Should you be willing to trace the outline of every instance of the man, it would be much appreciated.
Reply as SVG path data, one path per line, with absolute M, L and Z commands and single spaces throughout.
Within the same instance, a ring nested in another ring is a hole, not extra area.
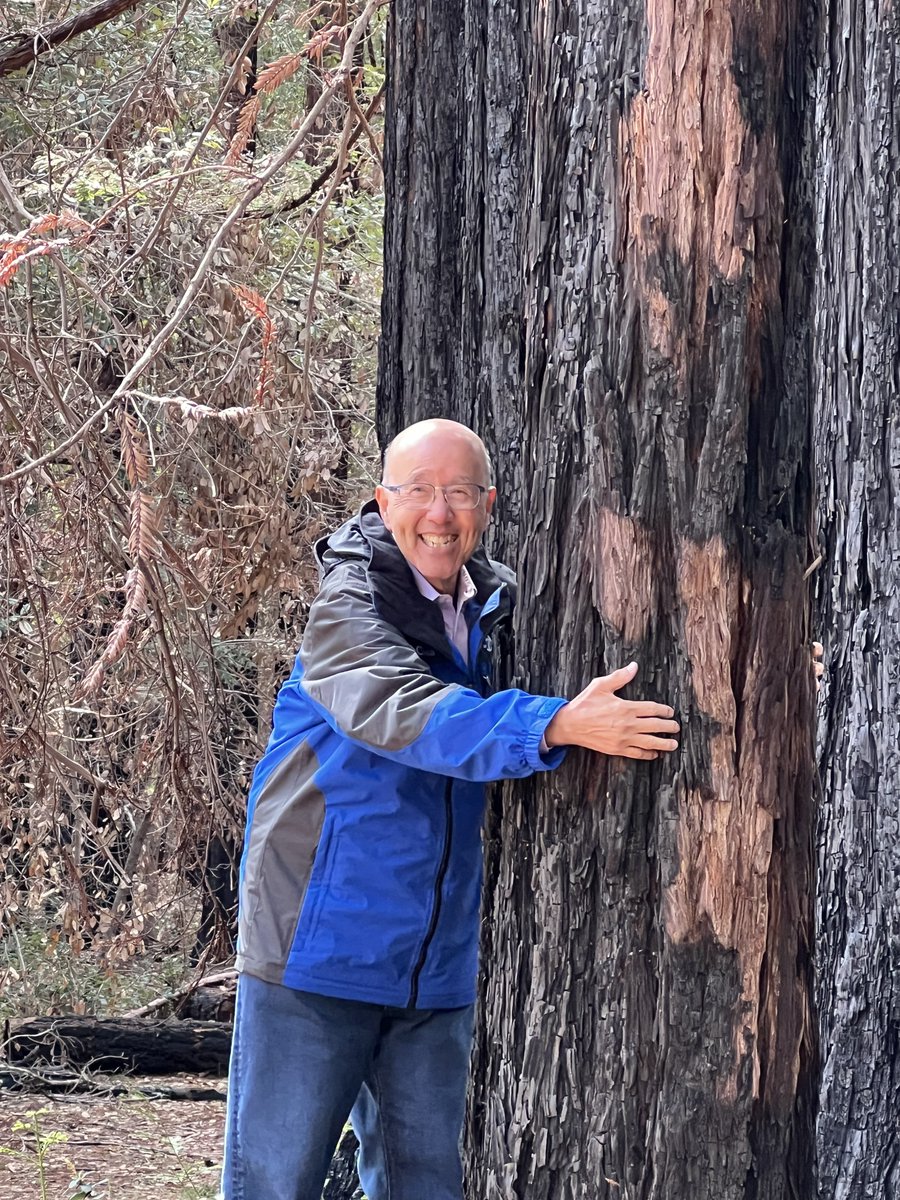
M 636 674 L 635 664 L 593 682 L 572 701 L 509 689 L 490 694 L 488 649 L 492 633 L 511 613 L 514 580 L 479 545 L 496 497 L 485 447 L 473 432 L 453 422 L 433 419 L 407 428 L 389 447 L 375 501 L 316 548 L 323 577 L 293 673 L 278 695 L 271 741 L 252 778 L 242 879 L 238 966 L 240 973 L 231 1070 L 224 1184 L 225 1200 L 319 1200 L 331 1155 L 349 1112 L 360 1143 L 359 1172 L 368 1200 L 461 1200 L 459 1141 L 463 1118 L 477 966 L 483 783 L 557 767 L 568 744 L 644 760 L 675 749 L 678 727 L 668 706 L 623 700 L 614 694 Z

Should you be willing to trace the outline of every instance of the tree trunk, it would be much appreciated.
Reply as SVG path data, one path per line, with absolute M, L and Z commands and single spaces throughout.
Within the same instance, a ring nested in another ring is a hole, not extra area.
M 900 227 L 898 57 L 900 17 L 895 9 L 870 3 L 832 0 L 825 5 L 818 73 L 816 126 L 820 147 L 820 187 L 816 209 L 817 260 L 813 354 L 819 516 L 825 563 L 818 574 L 819 613 L 828 669 L 823 697 L 819 747 L 824 796 L 819 832 L 818 970 L 823 1056 L 818 1141 L 821 1200 L 900 1196 L 900 828 L 900 714 L 900 612 L 897 593 L 900 574 L 900 411 L 896 400 L 900 371 L 900 274 L 896 236 Z
M 460 323 L 460 275 L 457 252 L 460 227 L 460 58 L 463 0 L 408 0 L 390 7 L 388 82 L 385 106 L 386 133 L 385 182 L 386 196 L 384 246 L 386 276 L 382 302 L 382 328 L 377 401 L 379 430 L 383 440 L 411 420 L 450 411 L 454 407 Z
M 497 543 L 516 560 L 520 584 L 514 681 L 534 691 L 573 695 L 591 678 L 635 658 L 642 668 L 632 694 L 673 702 L 684 725 L 681 750 L 651 766 L 573 753 L 561 771 L 503 789 L 490 825 L 482 994 L 468 1135 L 469 1196 L 570 1200 L 811 1196 L 814 1038 L 810 992 L 813 767 L 806 565 L 810 560 L 809 398 L 803 366 L 809 316 L 800 259 L 809 237 L 800 174 L 804 56 L 809 36 L 793 7 L 698 1 L 682 6 L 468 0 L 461 20 L 466 76 L 455 48 L 436 63 L 443 37 L 428 6 L 396 0 L 385 150 L 388 216 L 379 420 L 382 438 L 425 414 L 457 416 L 486 434 L 509 505 Z M 434 88 L 456 105 L 417 142 L 418 114 L 432 109 Z M 457 196 L 457 230 L 443 225 L 439 199 Z M 427 152 L 457 139 L 462 160 Z

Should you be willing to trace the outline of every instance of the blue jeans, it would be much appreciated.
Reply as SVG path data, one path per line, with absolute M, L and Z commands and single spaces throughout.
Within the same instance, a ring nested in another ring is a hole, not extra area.
M 230 1069 L 223 1188 L 224 1200 L 320 1200 L 332 1154 L 349 1114 L 360 1145 L 358 1169 L 367 1200 L 462 1200 L 462 1173 L 459 1146 L 463 1120 L 474 1007 L 449 1010 L 399 1009 L 300 992 L 244 974 L 239 978 Z

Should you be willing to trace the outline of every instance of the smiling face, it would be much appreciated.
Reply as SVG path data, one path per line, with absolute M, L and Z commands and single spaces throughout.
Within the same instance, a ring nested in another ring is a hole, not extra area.
M 376 497 L 385 526 L 392 534 L 403 556 L 439 591 L 451 595 L 455 593 L 460 568 L 467 562 L 480 542 L 497 493 L 490 485 L 488 460 L 482 441 L 467 428 L 452 421 L 432 420 L 413 425 L 399 435 L 389 447 L 385 460 L 384 482 L 391 485 L 418 482 L 433 484 L 436 489 L 433 503 L 426 509 L 414 507 L 409 501 L 381 486 L 376 487 Z M 488 489 L 474 510 L 455 510 L 448 506 L 440 489 L 456 484 L 478 484 Z

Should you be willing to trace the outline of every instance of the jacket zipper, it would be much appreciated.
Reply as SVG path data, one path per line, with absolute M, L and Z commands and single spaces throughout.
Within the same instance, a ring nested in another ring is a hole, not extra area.
M 417 1003 L 420 976 L 425 964 L 428 950 L 436 931 L 442 904 L 442 888 L 449 864 L 453 825 L 452 798 L 452 779 L 447 778 L 445 789 L 445 835 L 442 855 L 435 880 L 432 913 L 428 928 L 411 978 L 411 987 L 408 1007 L 413 1008 Z

